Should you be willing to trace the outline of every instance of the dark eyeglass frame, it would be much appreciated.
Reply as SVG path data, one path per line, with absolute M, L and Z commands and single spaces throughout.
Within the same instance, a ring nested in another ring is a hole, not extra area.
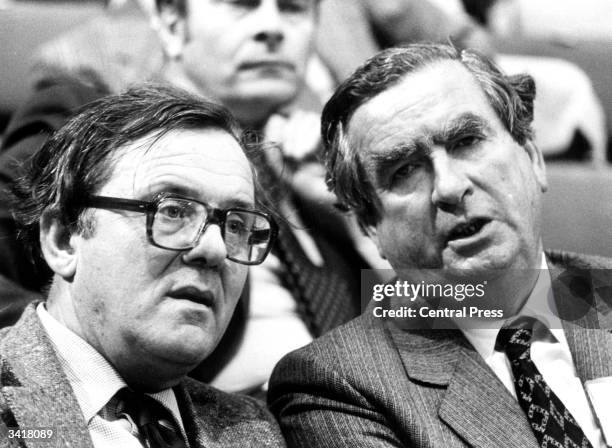
M 247 265 L 257 265 L 263 262 L 271 250 L 278 232 L 278 226 L 270 214 L 249 208 L 233 207 L 225 209 L 215 208 L 206 203 L 183 195 L 163 192 L 156 195 L 152 201 L 148 201 L 95 195 L 91 195 L 80 202 L 80 206 L 110 210 L 121 210 L 137 212 L 146 214 L 146 229 L 148 241 L 154 246 L 167 250 L 184 251 L 193 249 L 201 236 L 210 224 L 217 224 L 221 230 L 221 235 L 225 244 L 225 222 L 229 213 L 234 212 L 248 212 L 264 218 L 270 223 L 270 234 L 267 248 L 259 260 L 250 262 L 236 259 L 228 254 L 227 258 L 237 263 Z M 155 214 L 157 213 L 159 204 L 166 199 L 178 199 L 197 203 L 203 206 L 207 213 L 207 217 L 195 240 L 196 244 L 180 249 L 167 247 L 157 243 L 153 237 L 153 226 Z

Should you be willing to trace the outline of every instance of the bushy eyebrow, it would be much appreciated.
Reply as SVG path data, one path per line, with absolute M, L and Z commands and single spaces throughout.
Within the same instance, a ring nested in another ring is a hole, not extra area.
M 383 184 L 389 169 L 404 161 L 412 160 L 420 158 L 427 153 L 427 145 L 423 144 L 425 142 L 413 141 L 395 145 L 385 152 L 380 154 L 370 154 L 370 165 L 377 185 Z
M 442 128 L 412 140 L 402 142 L 393 146 L 387 151 L 383 153 L 369 154 L 370 163 L 376 182 L 379 185 L 383 182 L 389 169 L 404 161 L 420 159 L 427 155 L 432 145 L 445 145 L 451 142 L 456 141 L 465 136 L 472 136 L 470 135 L 483 136 L 492 133 L 492 129 L 485 119 L 471 112 L 466 112 L 452 119 Z
M 492 128 L 484 118 L 471 112 L 466 112 L 449 121 L 443 129 L 438 133 L 434 133 L 431 137 L 433 143 L 443 145 L 455 141 L 460 138 L 465 136 L 478 135 L 483 136 L 492 133 Z

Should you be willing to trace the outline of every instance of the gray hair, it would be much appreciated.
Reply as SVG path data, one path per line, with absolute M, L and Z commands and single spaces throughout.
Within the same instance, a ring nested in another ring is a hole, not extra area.
M 381 204 L 373 186 L 369 181 L 357 150 L 349 144 L 346 133 L 353 114 L 359 107 L 380 93 L 396 85 L 408 74 L 435 62 L 446 60 L 458 61 L 472 74 L 481 87 L 488 101 L 514 140 L 522 146 L 532 139 L 533 103 L 535 96 L 535 83 L 528 74 L 507 76 L 489 59 L 475 52 L 467 50 L 461 51 L 450 45 L 432 44 L 415 44 L 384 50 L 367 61 L 340 85 L 323 109 L 321 129 L 324 147 L 324 159 L 327 170 L 326 181 L 329 189 L 335 193 L 339 201 L 339 209 L 354 211 L 362 228 L 376 224 L 381 219 Z

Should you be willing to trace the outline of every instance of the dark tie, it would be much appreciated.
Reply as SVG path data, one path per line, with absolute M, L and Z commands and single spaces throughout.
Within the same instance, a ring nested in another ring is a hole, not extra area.
M 517 398 L 530 423 L 533 431 L 541 447 L 569 447 L 592 448 L 591 444 L 569 411 L 546 383 L 531 358 L 530 353 L 532 333 L 532 329 L 501 329 L 498 336 L 497 344 L 504 349 L 510 361 Z
M 333 266 L 316 267 L 309 259 L 287 224 L 282 221 L 279 225 L 279 232 L 274 253 L 278 256 L 285 268 L 284 284 L 292 293 L 298 305 L 298 311 L 309 328 L 312 335 L 317 337 L 336 326 L 349 320 L 358 314 L 359 310 L 347 305 L 356 302 L 350 295 L 350 291 L 345 279 L 335 273 Z
M 332 259 L 333 248 L 322 247 L 322 242 L 315 241 L 327 264 L 323 267 L 315 266 L 305 253 L 286 221 L 279 220 L 279 233 L 272 251 L 279 259 L 285 271 L 282 278 L 283 286 L 288 289 L 296 301 L 298 313 L 314 337 L 317 337 L 360 314 L 359 297 L 352 297 L 350 285 L 344 277 L 334 272 L 338 267 L 327 263 L 328 259 Z M 265 157 L 256 157 L 252 160 L 256 167 L 259 179 L 263 186 L 267 196 L 274 204 L 280 204 L 285 200 L 294 205 L 291 187 L 269 164 Z M 340 261 L 344 261 L 344 254 L 340 254 Z M 325 250 L 329 252 L 326 257 Z
M 137 393 L 125 388 L 120 390 L 117 394 L 118 403 L 117 408 L 117 417 L 123 417 L 123 413 L 129 416 L 137 427 L 139 434 L 139 439 L 145 448 L 186 448 L 187 446 L 183 439 L 171 413 L 162 405 L 154 399 L 144 394 Z

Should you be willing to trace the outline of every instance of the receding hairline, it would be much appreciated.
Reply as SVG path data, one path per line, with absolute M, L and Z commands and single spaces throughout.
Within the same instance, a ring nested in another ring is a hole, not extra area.
M 197 136 L 201 139 L 218 135 L 228 139 L 235 147 L 237 157 L 241 158 L 249 174 L 249 182 L 252 187 L 253 200 L 255 197 L 255 178 L 252 165 L 243 143 L 231 132 L 219 125 L 213 123 L 184 127 L 178 127 L 170 129 L 159 129 L 121 145 L 113 150 L 108 159 L 109 179 L 98 187 L 100 191 L 117 175 L 116 171 L 118 163 L 126 157 L 134 157 L 136 165 L 133 174 L 133 191 L 136 192 L 136 180 L 143 175 L 142 169 L 146 169 L 147 158 L 156 153 L 165 149 L 169 140 L 177 136 L 187 134 L 207 134 Z M 167 192 L 180 192 L 169 189 Z M 177 185 L 175 189 L 182 188 Z
M 461 60 L 453 59 L 440 59 L 429 61 L 411 71 L 405 73 L 400 76 L 388 84 L 383 90 L 368 98 L 353 109 L 344 121 L 343 132 L 348 144 L 352 145 L 357 143 L 351 135 L 351 125 L 354 117 L 359 111 L 363 111 L 364 107 L 371 105 L 394 89 L 398 88 L 408 80 L 412 76 L 417 76 L 427 71 L 440 69 L 444 66 L 457 67 L 467 75 L 466 81 L 469 79 L 481 94 L 483 104 L 490 108 L 494 116 L 499 119 L 496 112 L 489 103 L 486 93 L 472 72 Z M 384 104 L 379 107 L 384 110 Z M 416 104 L 412 107 L 418 107 Z

